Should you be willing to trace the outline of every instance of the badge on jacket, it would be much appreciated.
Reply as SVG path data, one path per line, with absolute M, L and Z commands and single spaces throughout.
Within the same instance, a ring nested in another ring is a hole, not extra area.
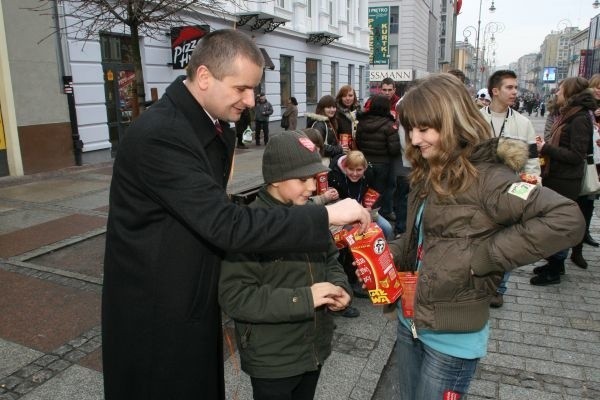
M 523 182 L 519 182 L 517 183 L 513 183 L 508 190 L 508 193 L 516 196 L 521 198 L 525 200 L 527 200 L 530 194 L 536 187 L 536 185 L 531 184 Z

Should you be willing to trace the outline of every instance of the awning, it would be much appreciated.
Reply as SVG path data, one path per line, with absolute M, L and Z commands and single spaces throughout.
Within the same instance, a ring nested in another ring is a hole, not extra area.
M 264 48 L 260 48 L 260 50 L 263 56 L 265 64 L 265 68 L 269 69 L 270 70 L 274 70 L 275 68 L 275 66 L 272 61 L 270 57 Z

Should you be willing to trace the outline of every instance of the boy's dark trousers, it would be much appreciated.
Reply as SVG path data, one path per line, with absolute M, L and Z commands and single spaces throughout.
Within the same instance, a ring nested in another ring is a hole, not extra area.
M 275 379 L 265 378 L 257 378 L 251 377 L 251 381 L 253 389 L 253 394 L 254 400 L 313 400 L 320 372 L 320 367 L 319 370 L 307 372 L 303 374 L 286 378 L 279 378 Z

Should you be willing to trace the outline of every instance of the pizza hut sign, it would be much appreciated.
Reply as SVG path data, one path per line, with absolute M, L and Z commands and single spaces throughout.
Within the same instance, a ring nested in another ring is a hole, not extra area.
M 172 27 L 170 35 L 171 39 L 172 59 L 172 63 L 173 69 L 184 69 L 187 65 L 191 57 L 192 52 L 199 40 L 206 34 L 210 32 L 210 27 L 207 25 L 192 25 L 194 26 Z

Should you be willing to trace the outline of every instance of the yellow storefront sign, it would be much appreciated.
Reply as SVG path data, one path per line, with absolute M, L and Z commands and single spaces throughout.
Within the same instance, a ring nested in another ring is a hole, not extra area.
M 2 117 L 1 108 L 0 109 L 0 150 L 4 150 L 6 149 L 6 145 L 5 134 L 4 130 Z

